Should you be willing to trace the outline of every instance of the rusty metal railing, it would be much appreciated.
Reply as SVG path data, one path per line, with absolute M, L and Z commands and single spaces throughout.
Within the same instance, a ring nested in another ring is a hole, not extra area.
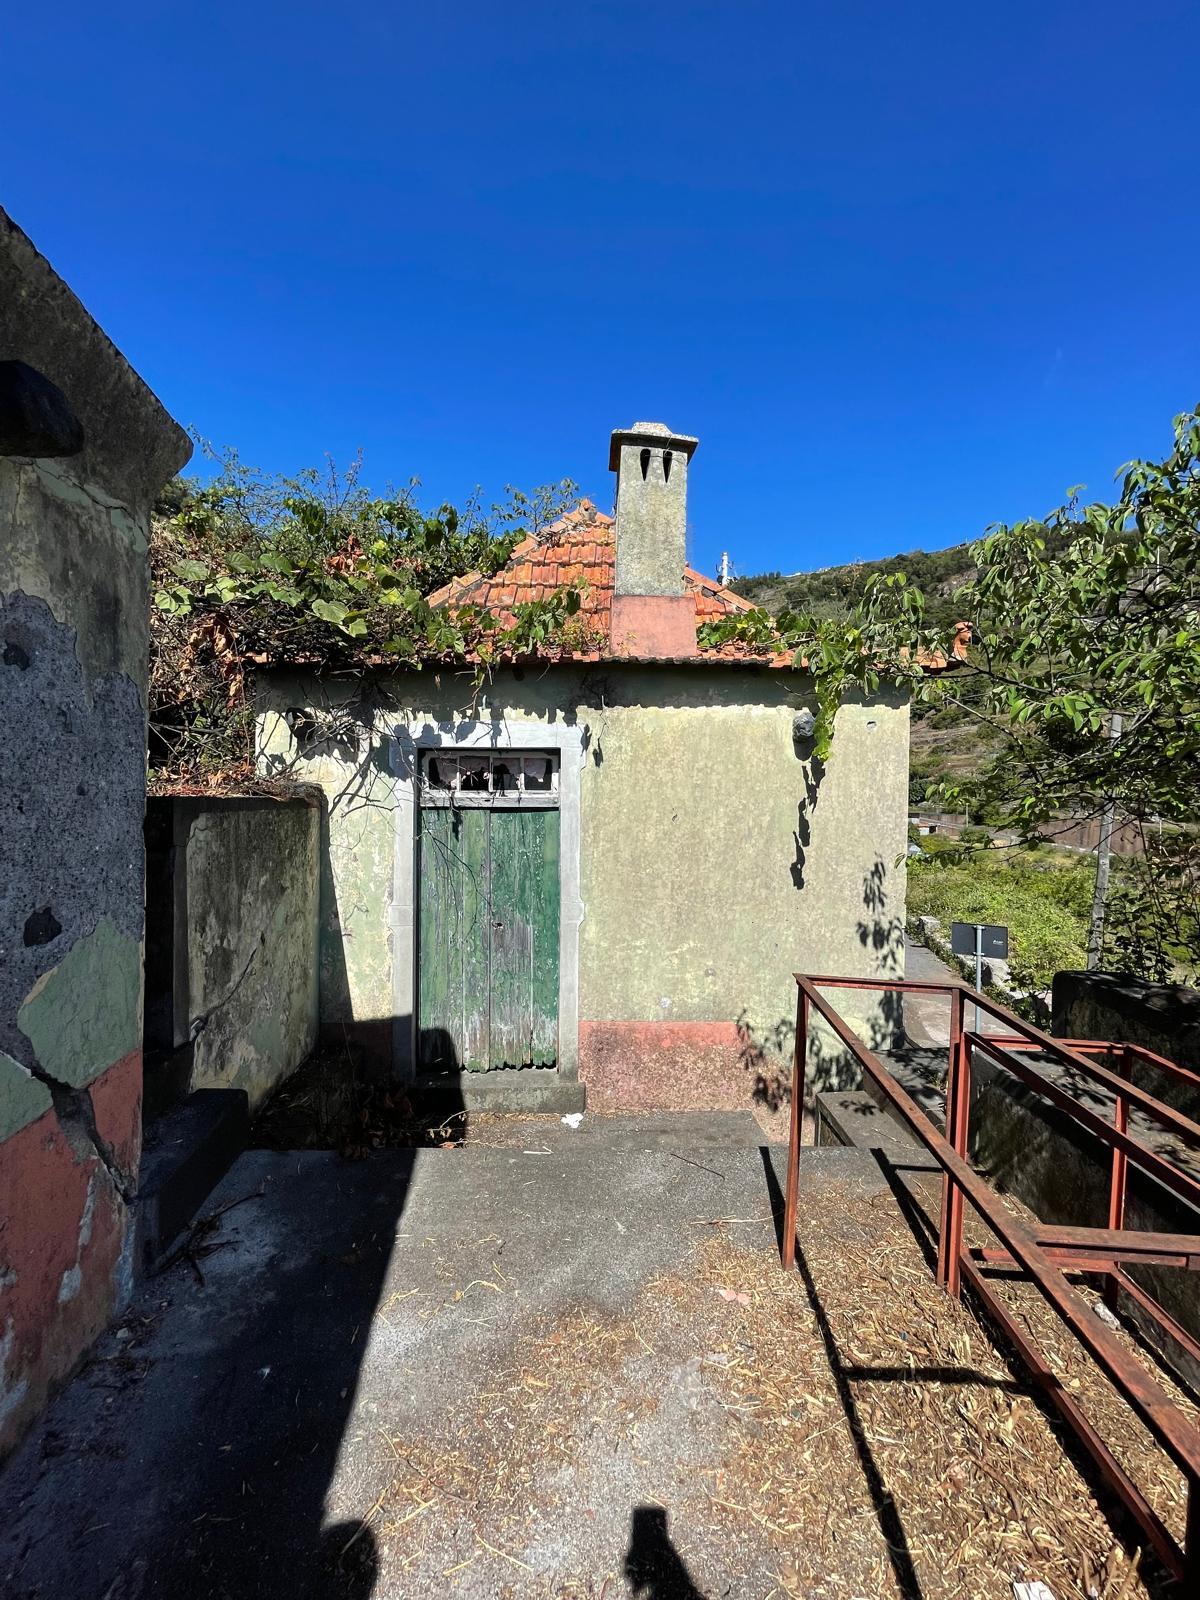
M 1103 1275 L 1109 1305 L 1122 1290 L 1179 1346 L 1200 1362 L 1200 1343 L 1123 1269 L 1138 1262 L 1200 1271 L 1200 1235 L 1156 1233 L 1124 1227 L 1129 1165 L 1141 1168 L 1178 1196 L 1200 1207 L 1200 1179 L 1141 1142 L 1129 1125 L 1131 1107 L 1192 1148 L 1200 1151 L 1200 1125 L 1133 1083 L 1135 1068 L 1144 1064 L 1197 1087 L 1200 1077 L 1139 1046 L 1052 1038 L 994 1000 L 958 982 L 936 983 L 795 974 L 798 992 L 789 1149 L 781 1257 L 784 1270 L 794 1269 L 801 1138 L 809 1028 L 813 1010 L 821 1016 L 942 1171 L 936 1278 L 950 1296 L 959 1298 L 963 1281 L 1017 1352 L 1047 1399 L 1065 1420 L 1171 1573 L 1179 1579 L 1200 1580 L 1200 1434 L 1147 1368 L 1119 1341 L 1067 1279 L 1082 1273 Z M 971 1069 L 976 1052 L 988 1056 L 1112 1148 L 1107 1229 L 1029 1224 L 1011 1212 L 968 1161 Z M 984 1273 L 998 1267 L 1018 1268 L 1045 1299 L 1180 1470 L 1188 1486 L 1186 1531 L 1180 1545 L 1068 1391 L 1026 1328 L 1015 1319 Z M 941 1132 L 820 991 L 825 988 L 946 994 L 951 1007 L 945 1129 Z M 1111 1122 L 1021 1057 L 1031 1052 L 1047 1056 L 1112 1094 Z M 963 1248 L 964 1205 L 969 1204 L 1003 1248 Z M 964 998 L 1010 1028 L 1004 1035 L 964 1028 Z M 1115 1067 L 1092 1058 L 1106 1055 Z

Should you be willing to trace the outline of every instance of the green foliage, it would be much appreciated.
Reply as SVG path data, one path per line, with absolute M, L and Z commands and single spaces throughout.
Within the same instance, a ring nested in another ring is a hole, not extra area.
M 939 625 L 951 626 L 958 618 L 954 596 L 971 575 L 970 545 L 960 544 L 935 553 L 918 550 L 870 562 L 858 562 L 785 577 L 776 572 L 738 580 L 738 591 L 770 612 L 789 611 L 827 620 L 849 619 L 860 604 L 869 585 L 876 576 L 899 576 L 925 595 L 930 620 Z
M 908 906 L 912 915 L 935 915 L 948 927 L 952 921 L 1000 923 L 1010 928 L 1010 970 L 1017 986 L 1042 992 L 1050 987 L 1055 971 L 1084 966 L 1091 891 L 1091 873 L 1088 858 L 1067 856 L 1047 850 L 967 850 L 943 847 L 929 851 L 925 858 L 913 858 L 909 863 Z
M 525 494 L 509 488 L 506 501 L 485 511 L 476 495 L 461 514 L 448 504 L 426 513 L 415 502 L 416 479 L 405 490 L 378 497 L 361 484 L 358 459 L 346 471 L 309 469 L 290 479 L 247 468 L 232 451 L 216 457 L 219 470 L 208 484 L 178 478 L 168 486 L 156 509 L 151 547 L 152 578 L 151 765 L 177 773 L 247 764 L 253 754 L 246 691 L 247 662 L 303 661 L 317 668 L 379 662 L 407 663 L 473 657 L 483 668 L 500 657 L 533 653 L 555 640 L 579 608 L 580 596 L 571 588 L 518 608 L 510 623 L 469 605 L 452 613 L 429 598 L 451 578 L 470 571 L 494 573 L 521 539 L 551 521 L 575 496 L 570 481 Z
M 1200 939 L 1200 838 L 1191 832 L 1145 829 L 1144 834 L 1145 854 L 1118 860 L 1107 918 L 1108 941 L 1117 965 L 1158 982 L 1171 982 L 1190 972 L 1194 982 Z
M 941 786 L 940 802 L 1033 838 L 1055 815 L 1097 816 L 1107 807 L 1133 820 L 1190 823 L 1200 817 L 1200 411 L 1175 418 L 1173 448 L 1162 462 L 1134 461 L 1121 470 L 1118 499 L 1082 506 L 1074 493 L 1049 517 L 993 527 L 969 552 L 974 571 L 950 596 L 930 600 L 908 580 L 913 569 L 880 570 L 850 586 L 847 607 L 834 617 L 783 610 L 773 619 L 774 645 L 811 662 L 819 686 L 821 754 L 831 748 L 835 705 L 849 686 L 871 689 L 882 679 L 905 684 L 931 720 L 957 716 L 974 725 L 993 750 L 981 773 Z M 1146 950 L 1175 951 L 1189 970 L 1200 965 L 1197 906 L 1200 876 L 1149 855 L 1144 875 L 1125 882 L 1124 942 L 1114 953 L 1144 971 L 1157 970 Z M 705 631 L 716 642 L 740 637 L 769 649 L 773 620 L 762 610 Z M 951 672 L 930 673 L 928 664 L 949 652 L 948 622 L 960 616 L 973 628 L 968 662 Z M 1148 947 L 1147 929 L 1161 927 Z
M 815 681 L 817 705 L 814 747 L 816 758 L 827 761 L 832 751 L 836 714 L 846 691 L 854 685 L 873 693 L 884 679 L 912 680 L 914 664 L 905 651 L 897 651 L 895 619 L 902 616 L 915 639 L 924 621 L 924 596 L 909 586 L 903 573 L 881 577 L 878 586 L 870 591 L 874 604 L 862 603 L 850 618 L 822 617 L 809 613 L 784 610 L 774 617 L 761 608 L 731 615 L 698 628 L 698 643 L 702 649 L 736 641 L 760 653 L 790 652 L 795 666 L 810 671 Z

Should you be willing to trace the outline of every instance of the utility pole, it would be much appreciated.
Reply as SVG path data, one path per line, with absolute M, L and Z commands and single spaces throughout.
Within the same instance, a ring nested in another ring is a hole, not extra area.
M 720 570 L 719 577 L 722 585 L 727 587 L 730 574 L 730 566 L 728 552 L 724 550 L 721 555 Z
M 1111 841 L 1115 820 L 1115 801 L 1110 797 L 1106 802 L 1101 815 L 1094 892 L 1087 950 L 1087 968 L 1093 970 L 1099 968 L 1102 958 L 1106 905 L 1110 875 Z M 1110 718 L 1109 735 L 1110 745 L 1115 745 L 1122 732 L 1122 714 L 1114 711 Z

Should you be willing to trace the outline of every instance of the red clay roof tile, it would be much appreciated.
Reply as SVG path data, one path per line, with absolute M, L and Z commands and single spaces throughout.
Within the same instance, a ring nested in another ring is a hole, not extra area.
M 540 537 L 527 537 L 514 550 L 506 566 L 489 579 L 478 572 L 464 575 L 430 596 L 430 604 L 456 606 L 470 603 L 495 612 L 504 626 L 512 624 L 514 605 L 547 597 L 560 587 L 574 586 L 580 588 L 579 645 L 556 651 L 561 657 L 579 660 L 603 660 L 612 656 L 610 632 L 615 571 L 615 519 L 597 510 L 590 501 L 584 500 L 544 530 Z M 706 576 L 686 567 L 683 574 L 684 590 L 693 596 L 698 624 L 752 609 L 752 604 Z M 699 661 L 756 659 L 745 647 L 734 644 L 682 658 Z M 785 658 L 772 655 L 760 657 L 767 665 L 786 664 Z
M 456 606 L 469 603 L 494 612 L 506 627 L 515 620 L 513 608 L 521 603 L 548 598 L 559 588 L 574 585 L 582 594 L 574 643 L 547 651 L 558 658 L 586 662 L 616 659 L 611 640 L 612 607 L 615 578 L 615 522 L 586 499 L 536 536 L 528 536 L 515 548 L 507 564 L 492 577 L 470 572 L 430 596 L 430 604 Z M 752 603 L 707 576 L 685 566 L 683 589 L 693 597 L 698 625 L 755 609 Z M 739 662 L 780 668 L 793 666 L 794 652 L 756 652 L 746 645 L 736 641 L 672 659 L 681 662 Z M 926 670 L 939 671 L 964 659 L 970 631 L 963 624 L 948 656 L 920 654 L 918 661 Z

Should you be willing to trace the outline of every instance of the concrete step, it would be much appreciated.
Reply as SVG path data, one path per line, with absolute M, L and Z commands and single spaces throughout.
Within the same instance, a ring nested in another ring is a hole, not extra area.
M 707 1112 L 620 1114 L 587 1112 L 574 1127 L 563 1122 L 559 1115 L 472 1118 L 468 1123 L 467 1149 L 477 1146 L 522 1148 L 581 1153 L 597 1149 L 619 1154 L 656 1151 L 712 1151 L 758 1149 L 769 1143 L 761 1127 L 751 1112 Z
M 553 1068 L 531 1068 L 448 1073 L 417 1078 L 408 1092 L 417 1110 L 443 1116 L 462 1109 L 481 1112 L 569 1113 L 585 1110 L 586 1088 L 577 1080 L 566 1077 Z
M 139 1270 L 145 1273 L 166 1256 L 235 1161 L 247 1148 L 249 1133 L 248 1099 L 241 1090 L 210 1089 L 197 1091 L 150 1123 L 146 1129 L 140 1172 L 137 1229 L 137 1259 Z

